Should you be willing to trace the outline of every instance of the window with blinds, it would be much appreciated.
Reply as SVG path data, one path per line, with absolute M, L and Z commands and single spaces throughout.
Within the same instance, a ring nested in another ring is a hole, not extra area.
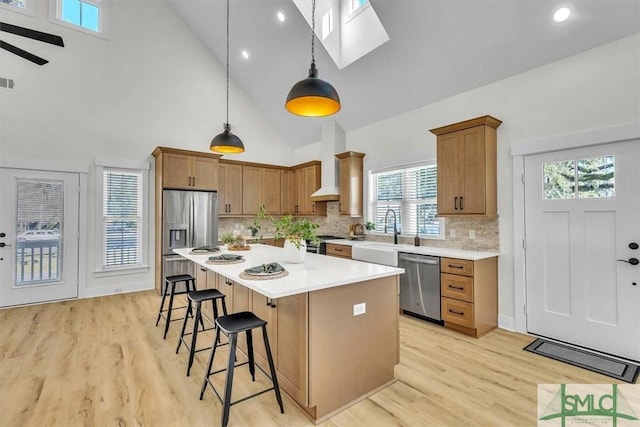
M 436 217 L 437 211 L 437 165 L 413 165 L 413 166 L 378 172 L 370 173 L 369 180 L 369 220 L 376 224 L 375 232 L 384 232 L 386 224 L 387 233 L 393 233 L 394 212 L 395 213 L 397 229 L 404 235 L 413 235 L 417 233 L 423 237 L 444 237 L 444 227 L 443 220 Z
M 142 265 L 143 195 L 143 176 L 141 171 L 118 170 L 105 168 L 103 172 L 103 224 L 102 228 L 103 240 L 103 268 L 107 269 L 120 266 L 131 267 Z

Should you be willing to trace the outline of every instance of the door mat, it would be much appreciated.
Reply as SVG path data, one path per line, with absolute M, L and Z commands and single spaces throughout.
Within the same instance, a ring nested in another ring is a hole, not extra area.
M 640 370 L 640 366 L 619 360 L 591 351 L 584 349 L 572 347 L 543 339 L 538 338 L 530 344 L 525 347 L 524 350 L 560 361 L 595 372 L 608 376 L 612 378 L 630 383 L 635 384 L 637 378 Z

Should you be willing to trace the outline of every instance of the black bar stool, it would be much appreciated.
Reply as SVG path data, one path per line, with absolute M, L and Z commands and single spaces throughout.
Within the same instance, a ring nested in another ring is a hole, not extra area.
M 187 372 L 188 377 L 192 366 L 195 354 L 194 353 L 210 349 L 211 347 L 196 349 L 197 336 L 198 332 L 198 322 L 202 327 L 201 333 L 215 328 L 215 321 L 218 317 L 218 301 L 221 301 L 223 315 L 227 316 L 227 310 L 225 300 L 225 295 L 216 289 L 209 289 L 205 290 L 195 291 L 187 293 L 188 305 L 177 347 L 176 352 L 177 355 L 183 343 L 189 350 L 189 358 Z M 214 326 L 210 328 L 205 328 L 204 325 L 201 312 L 201 304 L 207 301 L 212 301 L 213 318 Z M 192 304 L 195 304 L 195 315 L 192 333 L 185 333 L 186 328 L 189 315 L 193 315 Z M 191 343 L 189 346 L 185 340 L 186 335 L 191 335 Z
M 170 322 L 180 320 L 183 318 L 171 319 L 172 311 L 175 310 L 184 308 L 188 306 L 174 307 L 173 306 L 174 295 L 184 294 L 189 292 L 196 291 L 195 277 L 187 274 L 179 275 L 167 276 L 165 279 L 165 288 L 162 297 L 161 303 L 156 322 L 157 327 L 161 318 L 165 318 L 166 321 L 163 338 L 165 340 L 169 329 Z M 176 284 L 184 281 L 186 286 L 186 291 L 175 292 Z M 167 295 L 169 296 L 168 308 L 165 311 L 164 306 Z
M 215 321 L 217 328 L 216 336 L 213 343 L 207 369 L 204 377 L 200 395 L 201 401 L 208 384 L 212 388 L 213 392 L 223 405 L 222 422 L 222 427 L 226 427 L 228 422 L 230 406 L 267 392 L 273 389 L 282 414 L 284 409 L 268 339 L 266 328 L 267 322 L 259 318 L 252 313 L 247 311 L 219 317 Z M 267 374 L 262 368 L 258 367 L 272 382 L 272 387 L 232 402 L 231 397 L 234 368 L 249 363 L 249 370 L 253 381 L 255 381 L 255 368 L 252 338 L 252 330 L 261 327 L 271 375 Z M 211 372 L 216 349 L 219 345 L 220 331 L 227 335 L 229 340 L 229 355 L 227 368 Z M 246 331 L 248 361 L 235 365 L 238 334 Z M 210 376 L 227 370 L 224 399 L 220 395 L 210 380 Z

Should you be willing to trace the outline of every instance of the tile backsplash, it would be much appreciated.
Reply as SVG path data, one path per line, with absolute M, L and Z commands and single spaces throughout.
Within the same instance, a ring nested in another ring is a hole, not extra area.
M 499 237 L 498 218 L 468 217 L 446 217 L 445 222 L 445 239 L 421 239 L 421 246 L 427 246 L 483 251 L 499 251 Z M 362 218 L 354 218 L 339 215 L 338 208 L 338 202 L 327 202 L 327 217 L 312 217 L 311 220 L 319 224 L 318 234 L 333 235 L 347 237 L 350 225 L 367 222 Z M 253 218 L 219 218 L 219 236 L 227 232 L 238 230 L 238 233 L 248 234 L 247 229 L 252 222 Z M 392 237 L 381 234 L 372 234 L 367 231 L 365 239 L 369 241 L 386 242 L 392 242 Z M 273 227 L 267 223 L 263 223 L 261 234 L 268 236 L 274 233 Z M 400 236 L 398 240 L 400 244 L 414 244 L 414 238 Z M 470 238 L 470 230 L 475 234 L 474 239 Z

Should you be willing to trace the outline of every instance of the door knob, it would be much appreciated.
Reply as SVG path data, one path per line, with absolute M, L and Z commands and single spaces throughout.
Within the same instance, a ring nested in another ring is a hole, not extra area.
M 637 250 L 639 247 L 638 243 L 634 242 L 630 242 L 632 243 L 629 243 L 628 247 L 633 250 Z M 0 234 L 0 237 L 4 237 L 5 236 L 1 236 Z
M 12 246 L 10 245 L 5 244 L 7 243 L 2 242 L 0 242 L 0 248 L 2 248 L 8 246 Z
M 640 264 L 640 260 L 637 258 L 632 258 L 634 257 L 630 258 L 628 259 L 630 260 L 618 259 L 617 261 L 625 262 L 632 265 L 636 265 Z
M 6 237 L 6 233 L 2 232 L 0 232 L 0 238 L 2 238 Z

